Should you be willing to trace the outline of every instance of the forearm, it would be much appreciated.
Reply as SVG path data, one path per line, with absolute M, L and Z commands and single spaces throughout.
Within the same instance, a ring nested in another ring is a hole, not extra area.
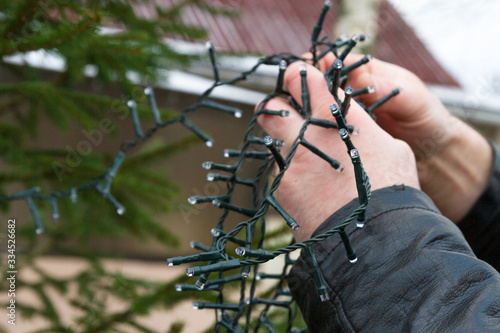
M 500 310 L 500 276 L 493 268 L 475 257 L 457 227 L 439 213 L 429 198 L 417 190 L 400 186 L 374 191 L 369 207 L 366 224 L 363 229 L 348 228 L 348 232 L 353 246 L 358 255 L 358 263 L 350 264 L 345 255 L 345 251 L 338 235 L 334 235 L 316 246 L 316 255 L 329 291 L 330 301 L 320 302 L 311 272 L 303 253 L 292 270 L 289 277 L 289 286 L 301 309 L 311 332 L 443 332 L 458 328 L 462 331 L 475 332 L 494 331 L 500 329 L 500 319 L 497 314 Z M 330 217 L 314 234 L 321 233 L 338 223 L 356 207 L 356 203 L 351 203 Z
M 450 122 L 452 136 L 443 144 L 428 145 L 429 150 L 425 152 L 417 162 L 417 166 L 422 190 L 430 196 L 443 214 L 456 223 L 462 219 L 473 206 L 485 189 L 491 172 L 493 156 L 491 147 L 485 138 L 463 122 L 453 117 Z

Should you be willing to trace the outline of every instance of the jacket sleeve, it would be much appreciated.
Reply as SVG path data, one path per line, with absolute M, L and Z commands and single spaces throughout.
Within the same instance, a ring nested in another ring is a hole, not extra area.
M 500 275 L 492 266 L 476 258 L 457 226 L 441 215 L 431 200 L 421 191 L 402 185 L 373 191 L 368 210 L 364 228 L 358 229 L 352 223 L 346 230 L 359 259 L 354 265 L 349 263 L 338 233 L 313 246 L 328 289 L 330 298 L 326 303 L 321 301 L 303 250 L 290 272 L 288 282 L 290 289 L 302 312 L 310 332 L 457 332 L 500 332 Z M 352 201 L 328 218 L 315 232 L 313 236 L 323 233 L 342 221 L 358 206 L 356 201 Z
M 487 262 L 500 271 L 500 151 L 499 147 L 492 144 L 494 153 L 494 161 L 491 173 L 487 187 L 477 202 L 470 211 L 458 224 L 466 239 L 468 241 L 477 257 Z

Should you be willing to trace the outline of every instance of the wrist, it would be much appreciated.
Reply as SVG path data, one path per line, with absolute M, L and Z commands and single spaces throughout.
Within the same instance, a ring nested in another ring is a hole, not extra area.
M 449 127 L 447 133 L 443 138 L 441 144 L 437 144 L 431 152 L 417 161 L 417 167 L 422 190 L 430 196 L 444 215 L 456 223 L 467 214 L 486 187 L 491 169 L 493 156 L 491 147 L 485 138 L 469 126 L 457 118 L 450 116 Z

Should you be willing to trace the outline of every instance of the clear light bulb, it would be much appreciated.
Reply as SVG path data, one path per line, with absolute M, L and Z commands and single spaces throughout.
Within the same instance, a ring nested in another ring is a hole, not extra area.
M 245 248 L 241 247 L 237 247 L 235 251 L 236 255 L 240 256 L 244 256 L 246 252 Z
M 205 283 L 202 283 L 204 282 L 198 280 L 195 284 L 195 287 L 199 290 L 203 290 L 205 285 Z
M 279 64 L 280 71 L 281 70 L 285 70 L 287 66 L 287 64 L 286 60 L 281 60 Z
M 203 162 L 202 164 L 202 168 L 206 170 L 210 170 L 212 168 L 213 162 Z

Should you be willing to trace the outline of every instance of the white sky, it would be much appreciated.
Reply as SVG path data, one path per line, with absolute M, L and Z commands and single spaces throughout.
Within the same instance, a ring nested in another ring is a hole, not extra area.
M 500 1 L 495 0 L 389 0 L 414 29 L 436 58 L 462 85 L 466 89 L 471 91 L 481 85 L 494 86 L 500 94 Z

